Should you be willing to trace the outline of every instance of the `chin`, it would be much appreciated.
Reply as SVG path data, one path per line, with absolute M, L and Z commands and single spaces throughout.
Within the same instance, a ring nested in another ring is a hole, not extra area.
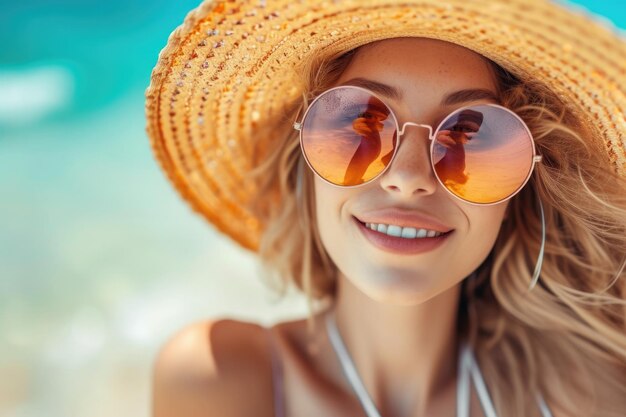
M 428 300 L 437 295 L 442 290 L 431 277 L 422 276 L 416 273 L 396 273 L 389 271 L 371 277 L 367 282 L 355 282 L 354 284 L 365 294 L 370 298 L 378 302 L 397 305 L 415 305 L 420 304 Z

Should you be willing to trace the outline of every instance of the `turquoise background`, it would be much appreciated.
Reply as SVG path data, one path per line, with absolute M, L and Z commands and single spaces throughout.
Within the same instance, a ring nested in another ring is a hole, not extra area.
M 0 1 L 0 225 L 0 416 L 148 416 L 150 360 L 166 337 L 189 321 L 224 314 L 266 321 L 305 310 L 301 299 L 276 307 L 258 295 L 264 289 L 255 280 L 254 261 L 249 254 L 224 239 L 182 203 L 154 162 L 144 131 L 143 95 L 154 63 L 170 32 L 181 22 L 188 10 L 198 5 L 196 0 Z M 625 30 L 626 8 L 622 1 L 572 1 Z
M 126 1 L 116 0 L 106 2 L 92 1 L 48 1 L 39 0 L 27 2 L 0 2 L 2 13 L 0 20 L 0 64 L 2 73 L 20 71 L 27 73 L 45 65 L 59 66 L 71 75 L 72 93 L 66 104 L 51 108 L 41 117 L 26 126 L 1 119 L 3 129 L 20 128 L 31 128 L 51 123 L 68 123 L 111 104 L 131 94 L 140 94 L 147 84 L 149 74 L 158 53 L 166 42 L 169 33 L 198 2 L 187 0 L 170 1 L 160 0 L 147 1 L 143 0 Z M 620 28 L 626 28 L 626 7 L 622 1 L 599 1 L 570 1 L 602 16 Z M 11 137 L 4 130 L 2 137 L 4 142 Z

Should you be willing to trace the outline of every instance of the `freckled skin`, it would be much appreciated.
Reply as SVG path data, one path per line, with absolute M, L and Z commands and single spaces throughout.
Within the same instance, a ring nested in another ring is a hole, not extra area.
M 458 284 L 481 264 L 493 246 L 505 214 L 508 202 L 490 206 L 476 206 L 455 199 L 438 183 L 430 167 L 428 131 L 418 127 L 409 127 L 400 142 L 398 153 L 388 170 L 381 176 L 366 185 L 353 189 L 337 188 L 315 177 L 317 220 L 323 244 L 344 277 L 376 301 L 408 305 L 419 304 Z M 444 116 L 460 106 L 440 107 L 440 100 L 448 93 L 466 88 L 485 88 L 495 91 L 494 77 L 484 58 L 468 49 L 437 40 L 400 38 L 382 41 L 362 47 L 336 84 L 357 77 L 361 77 L 389 84 L 403 92 L 402 101 L 386 100 L 397 116 L 400 126 L 407 121 L 436 125 Z M 433 251 L 415 255 L 390 254 L 374 247 L 362 237 L 352 218 L 366 213 L 370 210 L 385 207 L 409 208 L 433 216 L 454 229 L 454 233 L 444 245 Z

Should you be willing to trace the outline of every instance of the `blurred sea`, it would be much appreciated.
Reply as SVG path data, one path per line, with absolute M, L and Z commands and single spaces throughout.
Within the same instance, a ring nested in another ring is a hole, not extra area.
M 154 161 L 144 131 L 143 96 L 153 65 L 169 34 L 198 2 L 189 0 L 79 1 L 67 0 L 18 2 L 1 0 L 0 9 L 0 149 L 0 417 L 52 417 L 149 416 L 150 369 L 154 355 L 165 339 L 185 324 L 210 317 L 232 317 L 269 324 L 277 320 L 306 315 L 306 302 L 296 293 L 278 304 L 259 280 L 254 257 L 221 236 L 194 213 L 175 194 Z M 626 7 L 623 1 L 570 1 L 604 17 L 620 28 L 626 28 Z

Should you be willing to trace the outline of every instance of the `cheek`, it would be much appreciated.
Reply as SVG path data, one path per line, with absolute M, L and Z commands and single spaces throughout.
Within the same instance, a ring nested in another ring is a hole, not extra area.
M 343 200 L 342 197 L 342 190 L 332 186 L 316 178 L 314 184 L 315 196 L 316 218 L 321 240 L 328 252 L 332 252 L 332 243 L 337 241 L 336 237 L 340 232 L 339 228 L 341 209 Z
M 358 257 L 355 252 L 355 242 L 357 231 L 353 223 L 348 208 L 350 200 L 354 198 L 359 191 L 355 190 L 345 189 L 331 185 L 316 177 L 314 183 L 316 215 L 316 221 L 321 242 L 328 255 L 341 272 L 348 274 L 353 269 L 351 265 Z
M 466 211 L 469 221 L 468 239 L 467 244 L 475 246 L 475 251 L 478 250 L 483 260 L 491 250 L 496 240 L 502 224 L 508 203 L 484 207 L 473 207 L 468 211 Z

